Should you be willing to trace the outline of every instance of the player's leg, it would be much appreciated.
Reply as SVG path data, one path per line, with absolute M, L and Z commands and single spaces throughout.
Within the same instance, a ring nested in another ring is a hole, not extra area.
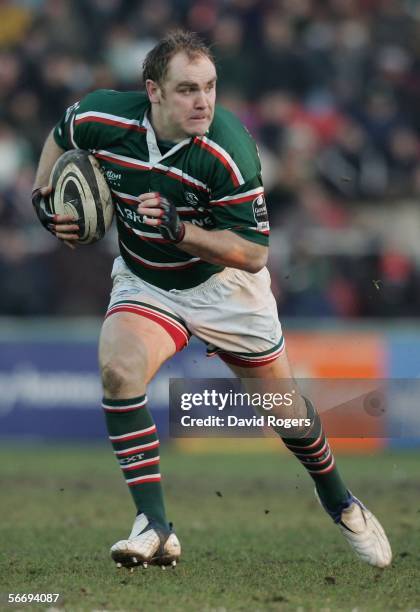
M 147 384 L 157 371 L 162 363 L 175 352 L 174 342 L 168 334 L 154 322 L 129 313 L 118 313 L 106 319 L 102 329 L 99 350 L 99 356 L 103 387 L 103 408 L 110 439 L 132 495 L 138 511 L 142 511 L 162 525 L 166 525 L 166 519 L 159 470 L 159 443 L 155 426 L 147 404 L 146 388 Z
M 270 363 L 255 367 L 246 367 L 227 363 L 239 378 L 243 379 L 250 392 L 261 391 L 260 381 L 263 381 L 264 389 L 283 394 L 292 390 L 299 399 L 288 408 L 275 407 L 276 416 L 287 418 L 310 418 L 311 425 L 294 432 L 293 437 L 285 436 L 285 429 L 275 429 L 287 447 L 303 465 L 314 481 L 318 498 L 326 511 L 339 526 L 344 536 L 361 559 L 377 567 L 386 567 L 391 563 L 392 557 L 391 549 L 384 530 L 374 515 L 356 498 L 347 489 L 340 475 L 326 437 L 318 414 L 310 401 L 298 394 L 286 353 L 285 351 Z
M 163 363 L 181 347 L 180 342 L 187 343 L 188 333 L 175 318 L 172 326 L 170 313 L 163 314 L 161 309 L 132 301 L 110 307 L 102 329 L 99 350 L 99 356 L 104 392 L 103 406 L 110 439 L 137 508 L 137 517 L 129 538 L 121 541 L 112 547 L 111 554 L 117 563 L 127 566 L 135 565 L 140 562 L 158 562 L 162 564 L 175 560 L 179 557 L 180 547 L 175 535 L 170 532 L 166 519 L 159 467 L 159 442 L 155 425 L 147 404 L 146 390 L 148 384 Z
M 237 270 L 227 269 L 193 291 L 180 292 L 175 298 L 192 333 L 207 343 L 209 356 L 217 354 L 232 368 L 237 376 L 260 383 L 256 390 L 261 392 L 261 383 L 269 391 L 288 391 L 295 385 L 284 348 L 285 346 L 275 300 L 270 288 L 270 277 L 266 268 L 255 274 Z M 325 508 L 342 529 L 344 534 L 361 557 L 371 563 L 381 567 L 390 563 L 391 553 L 385 534 L 376 519 L 354 498 L 350 495 L 339 474 L 332 454 L 322 429 L 319 417 L 309 401 L 302 398 L 297 392 L 292 407 L 283 411 L 283 416 L 310 417 L 311 425 L 308 430 L 297 431 L 294 438 L 286 438 L 283 432 L 278 431 L 290 449 L 301 462 L 314 481 Z
M 264 381 L 263 391 L 283 394 L 293 392 L 293 401 L 290 406 L 275 406 L 269 413 L 279 418 L 287 418 L 310 419 L 312 425 L 294 428 L 292 434 L 286 428 L 274 428 L 288 448 L 302 464 L 314 481 L 319 496 L 325 507 L 333 511 L 348 501 L 348 491 L 337 469 L 334 457 L 322 428 L 319 416 L 312 404 L 308 399 L 301 396 L 298 388 L 294 381 L 286 350 L 271 363 L 255 367 L 248 367 L 240 366 L 230 363 L 228 364 L 238 378 L 245 379 L 248 388 L 253 388 L 255 392 L 261 392 L 262 388 L 260 381 Z
M 193 292 L 182 292 L 176 299 L 182 302 L 185 312 L 184 316 L 194 334 L 208 343 L 208 354 L 216 353 L 241 378 L 265 379 L 267 385 L 274 384 L 273 392 L 287 392 L 295 386 L 286 353 L 284 339 L 277 313 L 277 306 L 271 290 L 269 273 L 265 269 L 254 275 L 243 271 L 227 269 L 208 284 Z M 348 497 L 347 490 L 335 468 L 333 456 L 321 430 L 319 418 L 309 402 L 304 401 L 297 390 L 291 408 L 283 407 L 280 416 L 305 418 L 309 415 L 313 423 L 311 432 L 297 436 L 296 448 L 292 448 L 294 440 L 285 441 L 314 479 L 321 499 L 329 507 L 335 507 Z

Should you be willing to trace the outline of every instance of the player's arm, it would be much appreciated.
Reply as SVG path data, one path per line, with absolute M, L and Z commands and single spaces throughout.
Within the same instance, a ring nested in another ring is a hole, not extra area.
M 266 246 L 251 242 L 228 230 L 207 231 L 190 223 L 183 223 L 180 219 L 175 205 L 156 193 L 146 193 L 139 196 L 140 204 L 138 208 L 139 214 L 143 215 L 143 222 L 151 226 L 157 227 L 165 239 L 177 245 L 181 250 L 198 257 L 210 263 L 236 268 L 255 273 L 262 269 L 267 264 L 268 250 Z
M 267 263 L 268 247 L 253 243 L 228 230 L 211 231 L 207 231 L 190 223 L 185 223 L 185 234 L 182 242 L 178 244 L 179 248 L 210 263 L 236 268 L 250 272 L 255 273 L 262 269 Z
M 34 182 L 32 194 L 32 201 L 34 208 L 39 220 L 44 227 L 58 238 L 65 241 L 68 246 L 73 246 L 73 242 L 77 241 L 79 226 L 74 223 L 75 219 L 72 215 L 57 215 L 52 213 L 49 204 L 49 195 L 51 194 L 52 188 L 48 181 L 53 167 L 58 158 L 65 152 L 56 142 L 52 130 L 46 140 L 42 150 Z
M 35 178 L 33 189 L 48 187 L 50 174 L 53 167 L 58 158 L 66 151 L 60 147 L 59 147 L 54 138 L 53 130 L 51 130 L 44 144 L 41 154 Z

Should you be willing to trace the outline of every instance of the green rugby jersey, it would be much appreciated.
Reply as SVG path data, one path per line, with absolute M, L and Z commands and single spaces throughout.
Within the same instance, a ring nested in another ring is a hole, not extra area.
M 253 242 L 267 246 L 269 229 L 261 175 L 261 167 L 255 143 L 248 132 L 234 115 L 223 108 L 217 107 L 213 121 L 205 136 L 187 138 L 162 154 L 149 119 L 150 104 L 144 92 L 119 92 L 111 90 L 97 90 L 70 107 L 55 128 L 54 135 L 57 144 L 64 149 L 77 148 L 91 151 L 100 162 L 114 199 L 121 255 L 132 272 L 146 281 L 163 289 L 186 289 L 198 285 L 223 268 L 187 254 L 164 239 L 156 228 L 143 224 L 136 210 L 138 204 L 137 197 L 144 192 L 159 192 L 175 204 L 182 220 L 193 223 L 208 231 L 228 229 Z

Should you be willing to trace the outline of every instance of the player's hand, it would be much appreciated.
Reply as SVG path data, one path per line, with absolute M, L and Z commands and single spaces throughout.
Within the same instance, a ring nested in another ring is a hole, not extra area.
M 139 214 L 143 216 L 143 223 L 148 225 L 157 227 L 162 236 L 167 240 L 175 244 L 179 243 L 183 240 L 185 233 L 185 226 L 180 218 L 175 205 L 167 199 L 156 192 L 141 194 L 139 197 L 140 204 L 137 209 Z
M 32 193 L 32 202 L 36 213 L 41 224 L 51 233 L 59 239 L 65 242 L 66 245 L 73 249 L 76 248 L 74 244 L 79 238 L 78 232 L 79 228 L 73 215 L 57 215 L 52 212 L 49 201 L 49 197 L 52 191 L 52 187 L 49 186 L 35 189 Z

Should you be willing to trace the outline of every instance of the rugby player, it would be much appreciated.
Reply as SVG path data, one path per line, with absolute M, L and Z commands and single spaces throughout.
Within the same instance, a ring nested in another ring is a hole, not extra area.
M 69 108 L 45 141 L 36 177 L 32 201 L 41 223 L 59 239 L 73 245 L 78 237 L 77 219 L 67 215 L 53 217 L 48 207 L 49 177 L 53 164 L 64 151 L 75 147 L 93 152 L 103 168 L 114 197 L 120 252 L 112 269 L 113 289 L 100 340 L 99 355 L 104 395 L 102 404 L 112 445 L 138 511 L 130 535 L 111 547 L 111 556 L 118 565 L 176 564 L 181 552 L 179 540 L 167 521 L 159 469 L 159 443 L 155 425 L 147 406 L 146 387 L 164 362 L 186 346 L 192 334 L 207 344 L 208 354 L 217 353 L 238 377 L 278 383 L 278 391 L 293 381 L 266 265 L 269 229 L 259 157 L 252 137 L 233 114 L 215 105 L 217 72 L 209 49 L 192 33 L 177 30 L 170 33 L 148 53 L 143 66 L 144 92 L 94 91 Z M 380 523 L 347 488 L 339 473 L 318 416 L 310 401 L 300 396 L 293 409 L 277 408 L 278 417 L 308 417 L 312 425 L 296 429 L 291 438 L 277 432 L 314 480 L 317 495 L 326 510 L 360 558 L 374 566 L 385 567 L 391 563 L 391 549 Z

